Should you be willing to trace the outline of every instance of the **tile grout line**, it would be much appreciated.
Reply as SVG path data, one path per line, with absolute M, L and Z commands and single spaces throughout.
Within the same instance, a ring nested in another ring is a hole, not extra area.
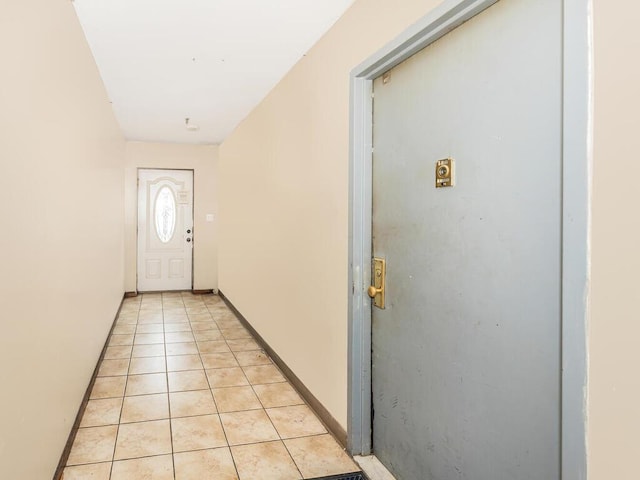
M 237 478 L 240 478 L 238 467 L 232 451 L 228 436 L 224 425 L 222 421 L 220 411 L 217 402 L 213 393 L 213 388 L 210 381 L 205 368 L 204 372 L 206 381 L 209 386 L 209 390 L 215 406 L 219 422 L 223 432 L 228 451 L 233 463 Z M 204 369 L 204 363 L 202 360 L 202 354 L 199 345 L 196 341 L 196 346 L 198 350 L 198 354 Z M 212 314 L 207 307 L 209 314 L 219 330 L 219 326 L 215 320 Z M 195 341 L 195 334 L 194 339 Z M 225 342 L 226 345 L 226 339 Z
M 128 383 L 129 377 L 129 371 L 131 367 L 131 360 L 133 357 L 133 350 L 135 342 L 135 335 L 137 331 L 140 311 L 141 307 L 142 297 L 138 305 L 136 317 L 136 321 L 129 360 L 129 365 L 128 365 L 124 388 L 122 392 L 122 399 L 116 432 L 109 474 L 109 478 L 110 480 L 113 473 L 113 469 L 115 461 L 115 455 L 122 415 L 124 407 L 124 401 L 126 397 L 126 391 Z
M 171 456 L 173 475 L 173 479 L 175 480 L 176 476 L 174 447 L 172 418 L 171 411 L 171 404 L 169 392 L 169 372 L 167 350 L 166 333 L 164 310 L 165 310 L 164 303 L 164 292 L 161 295 L 162 320 L 163 340 L 163 345 L 165 365 L 165 376 L 167 388 L 167 397 L 168 409 L 171 452 Z
M 305 478 L 304 477 L 299 467 L 285 443 L 280 433 L 276 427 L 267 411 L 267 409 L 257 393 L 254 388 L 254 384 L 250 383 L 251 388 L 254 394 L 262 406 L 264 410 L 266 415 L 277 434 L 280 441 L 299 474 L 301 479 Z M 268 355 L 267 356 L 272 363 L 273 363 Z
M 280 443 L 282 444 L 299 474 L 302 480 L 304 477 L 297 463 L 293 457 L 284 440 L 272 420 L 267 411 L 267 409 L 255 390 L 254 385 L 246 375 L 246 373 L 243 367 L 239 365 L 253 392 L 261 406 L 274 430 L 278 436 Z M 275 366 L 277 370 L 282 376 L 285 381 L 283 382 L 274 382 L 277 383 L 283 383 L 290 384 L 286 378 L 273 362 L 273 361 L 266 352 L 261 348 L 255 351 L 261 351 L 266 355 L 270 362 L 268 365 Z M 238 358 L 235 351 L 230 349 L 234 357 L 239 364 Z M 251 340 L 255 342 L 255 338 L 249 332 Z M 259 443 L 269 443 L 267 442 L 256 442 Z

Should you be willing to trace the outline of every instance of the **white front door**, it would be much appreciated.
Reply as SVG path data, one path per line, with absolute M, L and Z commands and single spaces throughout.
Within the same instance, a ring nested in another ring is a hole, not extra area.
M 193 170 L 162 170 L 140 169 L 138 173 L 138 241 L 137 286 L 138 291 L 190 290 L 192 286 L 193 213 Z

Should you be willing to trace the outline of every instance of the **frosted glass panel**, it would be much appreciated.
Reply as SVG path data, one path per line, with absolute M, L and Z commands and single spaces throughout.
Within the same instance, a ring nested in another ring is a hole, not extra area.
M 156 232 L 161 242 L 168 243 L 173 236 L 175 228 L 176 218 L 176 201 L 173 192 L 169 187 L 165 186 L 158 192 L 155 203 L 155 220 Z

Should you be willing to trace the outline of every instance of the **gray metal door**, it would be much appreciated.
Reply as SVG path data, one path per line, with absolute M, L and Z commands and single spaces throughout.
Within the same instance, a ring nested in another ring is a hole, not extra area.
M 372 356 L 373 450 L 380 460 L 401 480 L 556 480 L 560 478 L 561 292 L 561 90 L 562 2 L 557 0 L 502 0 L 374 81 L 373 230 L 373 253 L 386 260 L 386 307 L 372 312 Z M 455 160 L 455 186 L 435 189 L 435 161 L 448 158 Z

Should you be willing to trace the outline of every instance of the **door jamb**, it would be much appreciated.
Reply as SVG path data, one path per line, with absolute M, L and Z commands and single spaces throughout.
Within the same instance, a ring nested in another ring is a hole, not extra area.
M 562 297 L 561 476 L 563 480 L 586 480 L 587 334 L 590 272 L 589 268 L 592 149 L 592 0 L 563 0 L 563 72 L 562 153 L 563 157 L 562 204 Z M 446 0 L 399 36 L 351 71 L 350 117 L 349 294 L 348 419 L 348 448 L 353 455 L 372 454 L 371 389 L 371 302 L 365 291 L 370 284 L 372 179 L 372 90 L 373 80 L 498 1 L 494 0 Z

